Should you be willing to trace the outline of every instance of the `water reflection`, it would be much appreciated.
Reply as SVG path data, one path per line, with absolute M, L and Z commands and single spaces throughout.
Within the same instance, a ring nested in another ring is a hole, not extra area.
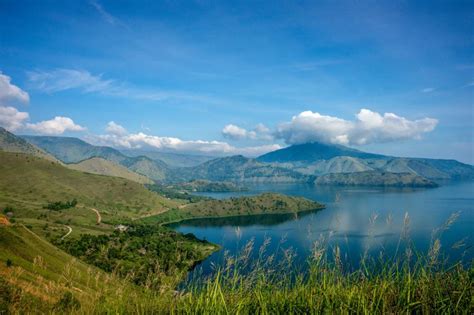
M 356 266 L 365 255 L 376 257 L 380 255 L 392 256 L 396 253 L 405 253 L 407 243 L 414 247 L 410 250 L 426 253 L 433 241 L 433 231 L 447 222 L 453 213 L 460 213 L 456 221 L 440 235 L 441 251 L 452 261 L 464 260 L 469 261 L 474 258 L 472 251 L 474 223 L 474 186 L 472 182 L 459 182 L 446 185 L 431 189 L 368 188 L 324 187 L 296 184 L 252 186 L 249 191 L 237 193 L 206 194 L 216 198 L 225 198 L 242 195 L 250 195 L 270 191 L 305 197 L 326 204 L 326 209 L 301 214 L 297 217 L 290 215 L 266 215 L 213 219 L 203 219 L 188 221 L 172 225 L 176 229 L 184 233 L 193 233 L 198 237 L 221 245 L 231 254 L 237 254 L 247 242 L 253 240 L 256 248 L 262 245 L 266 237 L 272 240 L 267 250 L 277 256 L 282 254 L 284 249 L 293 249 L 296 254 L 296 261 L 304 265 L 315 243 L 324 239 L 329 249 L 339 247 L 341 251 L 341 259 L 349 265 Z M 201 266 L 204 272 L 209 272 L 213 266 L 223 263 L 223 251 L 211 255 Z

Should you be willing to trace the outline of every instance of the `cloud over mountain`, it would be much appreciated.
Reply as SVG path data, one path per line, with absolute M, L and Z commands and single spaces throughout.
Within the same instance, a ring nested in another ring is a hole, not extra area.
M 87 129 L 74 123 L 74 122 L 71 118 L 65 117 L 57 116 L 52 119 L 35 123 L 29 123 L 25 126 L 27 128 L 41 134 L 56 135 L 62 134 L 67 131 L 83 131 Z
M 125 128 L 113 122 L 109 122 L 106 129 L 107 134 L 94 136 L 89 136 L 87 140 L 99 145 L 105 145 L 126 148 L 148 148 L 180 152 L 210 155 L 216 155 L 241 154 L 249 156 L 256 156 L 282 148 L 277 144 L 273 144 L 257 146 L 237 147 L 233 146 L 228 143 L 220 141 L 196 140 L 184 140 L 174 137 L 164 137 L 146 134 L 142 132 L 136 133 L 127 133 Z
M 280 124 L 274 134 L 276 138 L 282 139 L 288 144 L 299 144 L 309 142 L 318 141 L 328 143 L 347 145 L 361 145 L 411 139 L 419 139 L 424 133 L 431 132 L 436 127 L 438 120 L 431 118 L 424 118 L 416 120 L 410 120 L 392 113 L 386 113 L 382 115 L 376 112 L 366 109 L 361 109 L 357 115 L 355 120 L 351 121 L 332 116 L 322 115 L 320 113 L 309 111 L 305 111 L 293 117 L 291 121 Z

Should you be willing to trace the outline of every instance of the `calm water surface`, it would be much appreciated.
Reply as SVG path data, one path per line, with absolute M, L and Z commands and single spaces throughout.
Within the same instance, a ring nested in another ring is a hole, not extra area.
M 472 249 L 474 232 L 474 182 L 452 182 L 433 189 L 397 189 L 341 187 L 329 187 L 299 184 L 283 184 L 250 186 L 250 191 L 234 193 L 210 193 L 202 194 L 216 198 L 226 198 L 245 195 L 251 195 L 270 191 L 296 196 L 301 196 L 326 204 L 326 209 L 297 215 L 269 215 L 229 218 L 191 220 L 172 225 L 173 228 L 182 233 L 192 233 L 199 238 L 221 245 L 224 249 L 213 254 L 198 267 L 199 272 L 210 273 L 216 265 L 222 264 L 225 250 L 230 254 L 238 254 L 249 240 L 254 240 L 257 251 L 266 238 L 271 238 L 268 253 L 275 253 L 277 257 L 285 250 L 290 248 L 297 254 L 295 262 L 304 268 L 315 242 L 326 237 L 330 248 L 338 245 L 342 251 L 344 263 L 356 267 L 362 255 L 367 252 L 374 257 L 382 252 L 388 257 L 396 252 L 400 252 L 400 236 L 403 229 L 405 214 L 408 213 L 409 223 L 409 236 L 416 250 L 426 252 L 429 248 L 432 237 L 433 230 L 443 225 L 454 213 L 459 213 L 457 220 L 440 236 L 443 253 L 451 262 L 461 260 L 468 262 L 474 258 Z

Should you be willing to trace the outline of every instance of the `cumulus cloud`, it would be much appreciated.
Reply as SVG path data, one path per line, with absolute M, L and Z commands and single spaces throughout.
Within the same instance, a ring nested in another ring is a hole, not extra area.
M 85 92 L 96 92 L 106 90 L 112 86 L 113 80 L 106 80 L 102 78 L 102 75 L 93 75 L 87 71 L 71 69 L 57 69 L 52 71 L 33 71 L 27 73 L 29 81 L 33 88 L 34 88 L 47 93 L 53 93 L 73 89 L 80 89 Z
M 165 151 L 169 151 L 209 155 L 220 155 L 241 154 L 249 156 L 256 156 L 282 148 L 277 144 L 264 145 L 260 146 L 238 147 L 233 146 L 225 142 L 218 141 L 196 140 L 184 140 L 174 137 L 164 137 L 146 134 L 142 132 L 136 133 L 123 133 L 119 134 L 113 130 L 108 130 L 108 134 L 93 136 L 88 136 L 88 140 L 96 144 L 132 149 L 141 148 L 148 148 L 157 149 Z
M 122 126 L 118 124 L 113 121 L 110 121 L 107 125 L 105 129 L 107 133 L 119 136 L 125 135 L 128 133 L 126 129 Z
M 25 103 L 29 103 L 29 94 L 17 86 L 11 83 L 11 78 L 0 71 L 0 102 L 15 101 Z
M 12 107 L 8 107 L 0 106 L 0 126 L 1 126 L 10 131 L 15 131 L 22 128 L 25 121 L 29 120 L 29 114 L 26 112 L 19 112 L 16 108 Z
M 256 140 L 271 140 L 272 138 L 270 133 L 270 129 L 265 126 L 266 125 L 259 123 L 253 130 L 249 130 L 245 129 L 233 124 L 229 124 L 225 126 L 222 130 L 222 135 L 226 138 L 234 140 L 241 140 L 245 139 Z
M 74 123 L 74 122 L 71 118 L 65 117 L 57 116 L 52 119 L 36 123 L 30 123 L 26 124 L 26 128 L 41 134 L 54 135 L 58 135 L 63 133 L 67 131 L 83 131 L 87 129 Z
M 288 144 L 296 144 L 317 141 L 336 144 L 349 145 L 363 145 L 373 143 L 380 143 L 408 139 L 419 139 L 422 134 L 432 131 L 437 126 L 438 120 L 430 118 L 425 118 L 417 120 L 410 120 L 392 113 L 386 113 L 382 115 L 376 112 L 366 109 L 361 109 L 357 115 L 355 120 L 351 121 L 310 111 L 306 111 L 294 116 L 291 121 L 279 125 L 275 133 L 275 137 L 283 140 Z

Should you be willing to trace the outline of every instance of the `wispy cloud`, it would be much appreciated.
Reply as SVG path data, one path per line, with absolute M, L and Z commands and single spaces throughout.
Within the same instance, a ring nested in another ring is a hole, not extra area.
M 98 1 L 94 0 L 90 0 L 90 2 L 89 2 L 98 12 L 106 22 L 112 25 L 116 25 L 118 23 L 118 19 L 116 18 L 104 9 L 103 7 Z
M 47 71 L 31 71 L 27 72 L 29 82 L 32 88 L 47 93 L 55 93 L 70 90 L 77 90 L 86 93 L 98 93 L 106 96 L 128 98 L 147 101 L 162 101 L 172 99 L 201 102 L 209 104 L 219 104 L 224 102 L 210 96 L 191 93 L 183 91 L 176 91 L 153 89 L 148 89 L 131 86 L 130 84 L 112 79 L 105 79 L 103 74 L 93 74 L 86 70 L 70 69 L 62 69 Z
M 74 89 L 79 89 L 86 93 L 107 91 L 114 88 L 114 80 L 107 80 L 102 78 L 103 75 L 93 75 L 87 71 L 71 69 L 57 69 L 50 71 L 31 71 L 27 72 L 28 79 L 33 88 L 48 93 L 54 93 Z
M 436 89 L 437 88 L 433 88 L 429 87 L 431 88 L 425 88 L 420 91 L 423 93 L 430 93 L 435 91 Z

